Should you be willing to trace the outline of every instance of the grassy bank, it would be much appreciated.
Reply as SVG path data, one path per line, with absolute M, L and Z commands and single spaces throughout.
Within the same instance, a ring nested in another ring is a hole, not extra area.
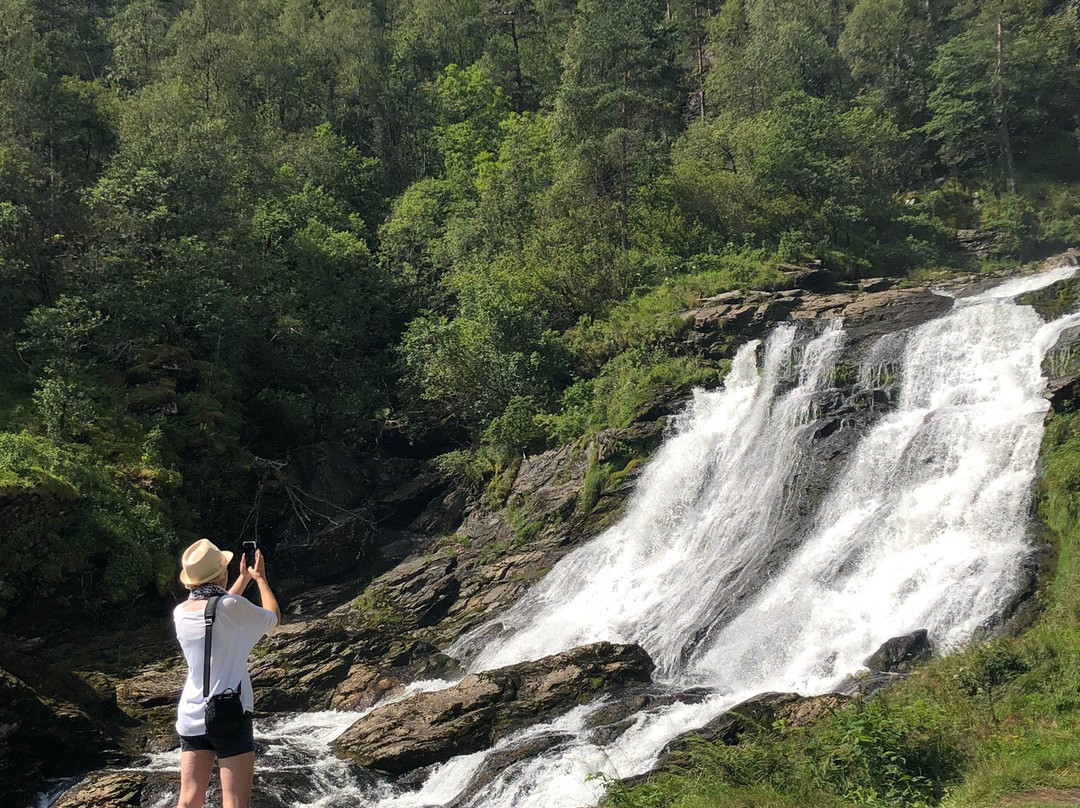
M 1038 500 L 1040 515 L 1054 533 L 1057 566 L 1039 594 L 1042 610 L 1037 623 L 1020 637 L 973 644 L 965 651 L 937 660 L 881 695 L 853 702 L 810 727 L 794 729 L 783 726 L 760 727 L 744 735 L 736 745 L 697 743 L 679 769 L 661 772 L 631 787 L 614 783 L 606 803 L 617 808 L 794 808 L 798 806 L 941 806 L 951 808 L 1060 805 L 1080 802 L 1080 617 L 1080 564 L 1076 558 L 1080 535 L 1080 411 L 1053 414 L 1044 439 Z

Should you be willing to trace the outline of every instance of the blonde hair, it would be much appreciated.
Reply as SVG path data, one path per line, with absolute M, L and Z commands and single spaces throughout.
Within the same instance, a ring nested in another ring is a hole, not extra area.
M 195 584 L 184 584 L 186 588 L 190 591 L 200 586 L 216 585 L 224 587 L 226 586 L 228 579 L 228 568 L 222 570 L 220 574 L 215 578 L 211 580 L 205 581 Z

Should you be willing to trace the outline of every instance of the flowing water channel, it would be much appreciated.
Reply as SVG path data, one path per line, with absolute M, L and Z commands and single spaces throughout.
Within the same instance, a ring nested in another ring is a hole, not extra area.
M 640 478 L 622 521 L 566 557 L 515 606 L 459 640 L 449 651 L 478 671 L 541 657 L 597 640 L 640 643 L 657 662 L 657 685 L 675 694 L 694 688 L 702 696 L 643 710 L 619 733 L 594 728 L 588 717 L 605 707 L 601 700 L 505 739 L 492 751 L 463 756 L 436 767 L 421 785 L 408 789 L 359 772 L 335 758 L 326 745 L 357 718 L 358 713 L 305 713 L 260 724 L 260 777 L 281 804 L 302 808 L 469 806 L 488 808 L 580 808 L 601 798 L 604 778 L 622 778 L 648 772 L 667 743 L 750 696 L 767 691 L 827 692 L 861 667 L 862 661 L 889 637 L 926 627 L 939 649 L 956 648 L 999 620 L 1020 585 L 1021 569 L 1033 550 L 1027 538 L 1036 464 L 1046 410 L 1041 362 L 1064 329 L 1080 324 L 1080 313 L 1048 323 L 1014 297 L 1070 276 L 1072 268 L 1007 282 L 993 290 L 958 300 L 949 313 L 922 326 L 883 338 L 857 370 L 855 389 L 865 391 L 860 407 L 874 409 L 873 388 L 890 386 L 894 396 L 879 414 L 862 412 L 866 426 L 845 452 L 824 464 L 808 447 L 842 421 L 828 411 L 846 341 L 839 321 L 815 328 L 784 325 L 739 350 L 721 390 L 697 392 Z M 537 739 L 549 736 L 547 751 L 519 761 L 479 788 L 469 785 L 493 753 Z M 153 756 L 149 769 L 175 772 L 178 753 Z M 166 789 L 159 800 L 163 808 L 176 798 Z

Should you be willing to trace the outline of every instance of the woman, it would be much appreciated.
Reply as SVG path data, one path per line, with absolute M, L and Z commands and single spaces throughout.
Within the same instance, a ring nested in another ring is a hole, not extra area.
M 266 580 L 262 554 L 257 550 L 253 569 L 241 556 L 240 574 L 229 590 L 225 589 L 232 553 L 220 550 L 207 539 L 199 539 L 183 553 L 180 580 L 190 590 L 189 599 L 174 609 L 176 633 L 188 666 L 188 675 L 179 701 L 176 728 L 181 744 L 181 785 L 178 808 L 202 808 L 215 760 L 219 761 L 223 808 L 249 808 L 254 774 L 254 747 L 251 717 L 253 694 L 247 667 L 248 655 L 257 641 L 280 621 L 280 608 Z M 204 670 L 204 611 L 208 598 L 220 595 L 213 624 L 209 696 L 239 687 L 244 712 L 243 728 L 238 738 L 222 739 L 207 734 L 204 720 L 206 703 L 203 692 Z M 240 596 L 253 579 L 257 583 L 262 609 Z

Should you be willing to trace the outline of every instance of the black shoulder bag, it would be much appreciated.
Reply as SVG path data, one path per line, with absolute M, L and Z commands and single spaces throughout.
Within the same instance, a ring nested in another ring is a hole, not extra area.
M 206 735 L 223 740 L 231 740 L 240 737 L 246 726 L 240 692 L 241 684 L 235 690 L 231 688 L 220 694 L 210 697 L 210 671 L 212 636 L 212 629 L 220 596 L 214 596 L 208 599 L 204 614 L 205 635 L 204 642 L 204 663 L 203 694 L 206 701 L 205 719 Z

